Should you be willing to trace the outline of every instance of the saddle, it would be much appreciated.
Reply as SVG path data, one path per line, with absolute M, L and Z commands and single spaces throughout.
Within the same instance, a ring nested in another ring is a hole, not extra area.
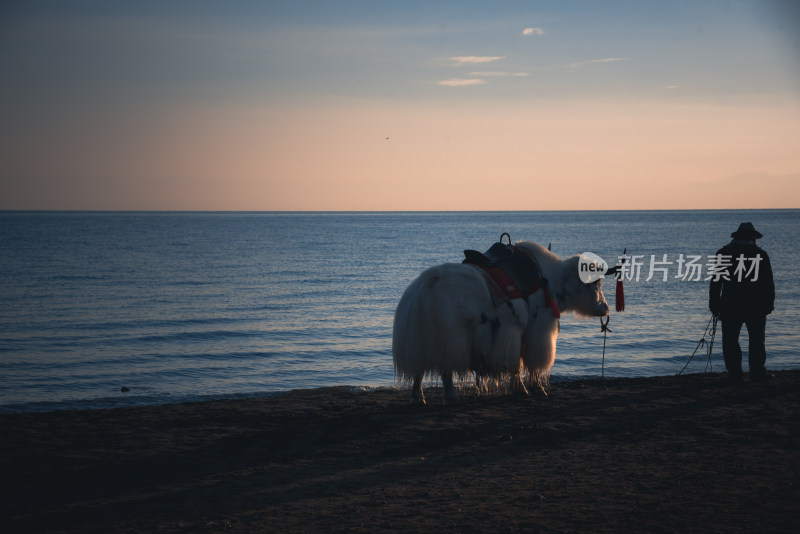
M 503 244 L 502 239 L 509 234 L 503 233 L 500 241 L 494 244 L 484 253 L 473 250 L 464 250 L 465 258 L 462 263 L 475 265 L 487 271 L 495 281 L 499 283 L 507 295 L 512 298 L 526 297 L 538 290 L 541 285 L 542 278 L 539 266 L 533 259 L 512 244 L 509 235 L 509 244 Z M 501 272 L 506 276 L 498 276 Z
M 465 259 L 461 263 L 474 265 L 485 272 L 490 283 L 490 291 L 496 303 L 512 298 L 525 298 L 542 288 L 545 290 L 545 302 L 555 318 L 560 315 L 557 305 L 550 295 L 547 281 L 542 275 L 540 267 L 536 261 L 511 243 L 510 234 L 503 233 L 499 242 L 495 243 L 484 253 L 473 250 L 464 250 Z M 508 245 L 502 242 L 504 236 L 508 236 Z

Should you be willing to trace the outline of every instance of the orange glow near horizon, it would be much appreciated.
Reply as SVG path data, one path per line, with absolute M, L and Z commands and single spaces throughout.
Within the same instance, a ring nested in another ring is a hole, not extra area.
M 157 4 L 131 8 L 126 3 L 88 4 L 69 14 L 60 9 L 39 11 L 20 4 L 3 22 L 7 46 L 0 50 L 0 101 L 5 103 L 0 133 L 0 209 L 153 210 L 555 210 L 800 208 L 800 71 L 796 70 L 797 31 L 785 22 L 792 9 L 755 2 L 674 5 L 614 0 L 614 6 L 541 2 L 534 5 L 435 3 L 424 10 L 357 2 L 334 7 L 318 1 L 316 10 L 288 3 L 255 4 L 241 12 L 222 7 L 194 13 L 186 6 L 163 10 Z
M 117 154 L 106 138 L 88 139 L 97 152 L 93 158 L 76 158 L 73 154 L 86 154 L 87 148 L 63 139 L 49 150 L 52 157 L 39 163 L 42 176 L 70 169 L 69 187 L 53 187 L 44 208 L 97 209 L 274 210 L 495 210 L 797 208 L 800 195 L 800 151 L 795 150 L 800 128 L 798 116 L 786 116 L 786 107 L 716 107 L 655 103 L 563 102 L 558 106 L 508 105 L 474 109 L 468 102 L 445 107 L 392 105 L 378 102 L 341 102 L 326 106 L 249 109 L 188 109 L 158 124 L 158 132 L 138 132 L 139 145 L 127 145 L 125 154 Z M 83 177 L 91 172 L 114 178 L 100 183 Z

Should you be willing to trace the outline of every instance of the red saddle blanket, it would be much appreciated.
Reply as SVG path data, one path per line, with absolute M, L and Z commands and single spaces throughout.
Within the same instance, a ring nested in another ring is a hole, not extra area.
M 538 263 L 514 245 L 509 244 L 495 243 L 485 254 L 472 250 L 465 250 L 463 263 L 472 265 L 482 271 L 485 275 L 490 292 L 496 305 L 500 304 L 509 299 L 518 298 L 525 298 L 542 288 L 545 292 L 545 303 L 555 317 L 560 317 L 560 312 L 557 304 L 550 294 L 547 281 L 542 275 Z

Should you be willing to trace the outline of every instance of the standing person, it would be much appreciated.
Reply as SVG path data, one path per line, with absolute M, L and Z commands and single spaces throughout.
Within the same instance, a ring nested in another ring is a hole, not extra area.
M 743 323 L 747 327 L 749 342 L 749 365 L 751 381 L 759 381 L 767 378 L 765 340 L 766 316 L 773 311 L 775 291 L 771 264 L 767 253 L 755 243 L 762 236 L 749 221 L 741 224 L 731 236 L 733 240 L 718 251 L 716 256 L 719 276 L 712 277 L 709 292 L 709 309 L 722 321 L 722 334 L 723 354 L 729 380 L 733 383 L 743 383 L 742 354 L 739 342 L 739 336 Z

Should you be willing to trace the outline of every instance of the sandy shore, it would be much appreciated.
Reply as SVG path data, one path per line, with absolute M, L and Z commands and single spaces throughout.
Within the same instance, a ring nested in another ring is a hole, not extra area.
M 721 385 L 721 375 L 651 378 L 577 382 L 553 387 L 549 397 L 476 396 L 468 391 L 460 405 L 441 406 L 441 390 L 427 390 L 429 407 L 409 406 L 406 391 L 351 392 L 349 388 L 302 390 L 280 398 L 210 402 L 150 407 L 0 416 L 3 532 L 291 532 L 456 531 L 519 532 L 552 531 L 797 532 L 800 514 L 800 371 L 783 371 L 766 383 L 733 387 Z

